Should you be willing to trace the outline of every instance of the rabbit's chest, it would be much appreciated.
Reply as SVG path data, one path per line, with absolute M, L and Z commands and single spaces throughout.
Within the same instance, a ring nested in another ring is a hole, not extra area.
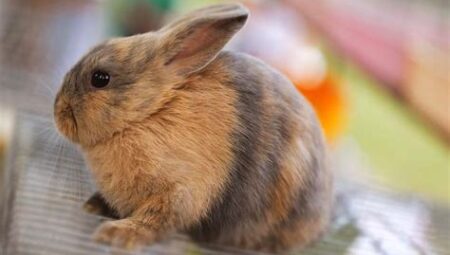
M 146 150 L 135 147 L 128 149 L 126 147 L 116 150 L 103 148 L 96 151 L 91 151 L 87 153 L 87 159 L 89 164 L 98 188 L 108 202 L 114 206 L 118 210 L 121 215 L 126 215 L 134 210 L 159 187 L 163 185 L 165 178 L 158 173 L 162 163 L 153 155 Z

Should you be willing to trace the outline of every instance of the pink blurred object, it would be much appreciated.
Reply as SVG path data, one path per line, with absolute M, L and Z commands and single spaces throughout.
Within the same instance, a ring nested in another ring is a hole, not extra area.
M 320 1 L 296 0 L 287 0 L 303 14 L 339 51 L 353 60 L 383 83 L 396 91 L 401 90 L 401 86 L 405 83 L 409 59 L 409 50 L 411 43 L 419 38 L 441 48 L 449 49 L 448 24 L 434 15 L 425 11 L 423 12 L 405 5 L 393 2 L 381 1 L 375 5 L 374 1 L 358 1 L 352 0 L 334 1 L 330 0 Z

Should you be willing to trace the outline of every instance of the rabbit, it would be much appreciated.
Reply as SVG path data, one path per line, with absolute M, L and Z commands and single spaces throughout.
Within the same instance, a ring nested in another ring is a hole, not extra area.
M 184 233 L 197 242 L 270 252 L 284 252 L 305 247 L 321 236 L 328 226 L 333 199 L 332 190 L 333 178 L 328 166 L 326 148 L 322 129 L 311 106 L 287 78 L 258 59 L 245 54 L 224 50 L 224 46 L 244 25 L 250 13 L 241 4 L 223 4 L 210 6 L 193 12 L 159 30 L 129 37 L 111 39 L 95 47 L 66 74 L 54 103 L 54 119 L 60 133 L 80 148 L 90 169 L 98 190 L 84 205 L 85 210 L 114 218 L 101 223 L 93 235 L 96 241 L 127 249 L 137 249 L 166 238 L 175 233 Z

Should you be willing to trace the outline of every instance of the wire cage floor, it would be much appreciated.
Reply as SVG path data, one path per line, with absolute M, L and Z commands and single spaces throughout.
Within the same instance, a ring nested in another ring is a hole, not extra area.
M 90 254 L 95 255 L 116 253 L 131 254 L 127 251 L 115 250 L 108 246 L 95 243 L 90 236 L 104 218 L 86 213 L 82 210 L 82 204 L 91 195 L 95 189 L 82 157 L 75 147 L 43 133 L 51 123 L 48 118 L 22 113 L 16 116 L 15 132 L 8 152 L 7 167 L 3 173 L 2 221 L 0 225 L 1 249 L 5 255 L 22 254 Z M 335 216 L 329 234 L 301 254 L 311 255 L 320 254 L 390 255 L 427 254 L 449 254 L 449 211 L 412 198 L 400 197 L 377 186 L 347 181 L 338 181 Z M 215 247 L 204 244 L 194 244 L 184 235 L 177 235 L 164 242 L 152 246 L 136 254 L 253 254 L 249 252 L 239 251 L 223 247 Z

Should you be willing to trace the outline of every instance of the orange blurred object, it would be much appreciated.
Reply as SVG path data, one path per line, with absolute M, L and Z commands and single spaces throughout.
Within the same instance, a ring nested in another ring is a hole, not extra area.
M 345 101 L 342 92 L 338 86 L 337 81 L 332 75 L 329 74 L 322 82 L 313 86 L 307 84 L 303 84 L 299 82 L 294 83 L 296 87 L 312 104 L 318 116 L 324 130 L 327 139 L 329 143 L 333 143 L 336 139 L 343 129 L 346 116 L 345 115 Z

